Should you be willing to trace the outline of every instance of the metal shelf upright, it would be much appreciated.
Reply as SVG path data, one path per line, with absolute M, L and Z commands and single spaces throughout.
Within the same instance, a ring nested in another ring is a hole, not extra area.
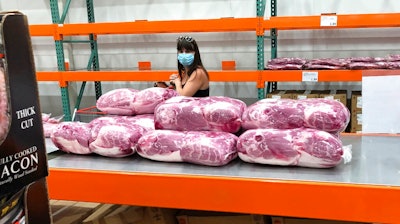
M 88 41 L 83 41 L 63 40 L 63 35 L 60 34 L 55 41 L 57 58 L 58 71 L 66 71 L 64 50 L 63 43 L 70 42 L 70 43 L 77 42 L 90 42 L 91 55 L 87 67 L 87 71 L 99 71 L 98 49 L 97 44 L 97 35 L 90 33 Z M 63 24 L 67 15 L 71 1 L 72 0 L 67 0 L 61 18 L 59 14 L 58 0 L 50 0 L 50 5 L 52 17 L 52 22 L 55 24 Z M 64 82 L 65 86 L 61 86 L 61 94 L 63 106 L 64 118 L 67 121 L 73 120 L 73 116 L 71 116 L 70 104 L 68 88 L 68 83 Z M 95 23 L 93 0 L 86 0 L 88 20 L 89 23 Z M 80 90 L 74 109 L 74 114 L 79 107 L 86 85 L 86 81 L 83 81 Z M 101 82 L 95 80 L 95 87 L 96 99 L 98 99 L 102 94 Z

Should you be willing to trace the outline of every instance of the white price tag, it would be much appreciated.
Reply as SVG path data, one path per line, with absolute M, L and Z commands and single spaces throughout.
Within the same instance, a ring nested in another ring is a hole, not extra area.
M 320 25 L 321 26 L 337 26 L 337 17 L 336 15 L 332 16 L 333 15 L 329 16 L 321 16 Z
M 303 71 L 302 74 L 302 81 L 317 82 L 318 82 L 318 72 Z

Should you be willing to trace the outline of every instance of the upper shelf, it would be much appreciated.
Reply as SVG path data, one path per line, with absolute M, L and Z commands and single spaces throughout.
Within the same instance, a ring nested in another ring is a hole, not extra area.
M 301 29 L 327 29 L 350 28 L 373 28 L 396 27 L 400 27 L 400 13 L 383 13 L 381 14 L 358 14 L 336 15 L 335 14 L 329 15 L 308 16 L 272 17 L 268 20 L 264 20 L 263 26 L 265 29 L 274 28 L 282 30 Z M 337 21 L 336 25 L 326 26 L 321 26 L 321 18 L 324 16 L 336 16 Z
M 62 39 L 62 36 L 97 34 L 101 35 L 110 34 L 138 34 L 161 33 L 207 32 L 224 32 L 247 31 L 256 31 L 259 35 L 265 30 L 274 28 L 282 30 L 297 29 L 327 29 L 350 28 L 368 28 L 391 27 L 400 27 L 400 13 L 384 13 L 380 14 L 359 14 L 337 15 L 329 15 L 337 17 L 337 24 L 329 26 L 321 26 L 321 18 L 326 15 L 307 16 L 273 17 L 266 19 L 261 17 L 247 18 L 229 18 L 190 20 L 149 21 L 145 20 L 141 20 L 129 22 L 115 22 L 93 23 L 57 24 L 38 24 L 30 25 L 30 30 L 31 36 L 52 36 L 57 40 Z

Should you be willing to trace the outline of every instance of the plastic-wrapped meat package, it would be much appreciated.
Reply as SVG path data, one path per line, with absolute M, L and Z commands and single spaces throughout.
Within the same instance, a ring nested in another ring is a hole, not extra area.
M 249 129 L 266 128 L 291 129 L 289 128 L 312 128 L 329 132 L 329 133 L 336 134 L 345 130 L 350 120 L 350 113 L 347 107 L 340 102 L 332 99 L 314 98 L 310 98 L 308 99 L 295 100 L 289 99 L 263 99 L 247 107 L 242 116 L 242 127 L 247 130 Z
M 0 125 L 1 123 L 0 130 L 0 144 L 4 141 L 8 134 L 8 133 L 10 126 L 10 111 L 8 99 L 8 95 L 6 87 L 5 75 L 2 67 L 0 70 L 0 106 L 1 110 L 0 117 Z
M 106 116 L 98 117 L 89 122 L 89 126 L 93 129 L 99 128 L 98 124 L 124 124 L 122 123 L 134 124 L 138 125 L 145 129 L 145 131 L 154 130 L 155 130 L 154 123 L 154 115 L 152 114 L 142 114 L 144 115 L 126 116 L 116 116 L 110 115 Z
M 100 110 L 107 113 L 107 114 L 126 115 L 131 115 L 135 114 L 135 109 L 134 111 L 133 103 L 135 99 L 135 93 L 139 92 L 139 90 L 132 89 L 130 88 L 122 88 L 118 89 L 112 90 L 100 96 L 96 103 L 96 107 Z
M 140 137 L 145 133 L 145 129 L 140 125 L 128 122 L 125 117 L 104 117 L 96 119 L 89 123 L 90 128 L 91 132 L 91 136 L 89 140 L 89 147 L 92 152 L 103 156 L 110 157 L 124 157 L 129 156 L 135 153 L 137 147 L 137 143 Z
M 155 87 L 151 87 L 140 91 L 138 90 L 127 88 L 116 89 L 108 92 L 104 94 L 97 100 L 96 105 L 98 109 L 108 114 L 117 115 L 128 115 L 149 114 L 153 114 L 156 106 L 160 103 L 172 97 L 177 95 L 177 92 L 174 90 L 166 88 Z
M 287 166 L 297 166 L 319 168 L 327 168 L 336 166 L 341 162 L 345 152 L 346 154 L 346 159 L 351 161 L 351 152 L 344 148 L 340 139 L 324 131 L 313 129 L 299 128 L 297 129 L 256 129 L 248 130 L 239 136 L 237 147 L 239 158 L 246 162 L 264 164 Z
M 61 150 L 68 153 L 79 154 L 89 154 L 93 152 L 89 148 L 90 131 L 90 127 L 87 123 L 79 122 L 62 122 L 52 131 L 51 139 L 55 146 Z
M 149 88 L 139 91 L 136 95 L 135 99 L 133 103 L 133 106 L 135 110 L 135 114 L 153 114 L 156 106 L 160 103 L 170 98 L 178 95 L 178 94 L 175 90 L 167 88 L 155 87 L 151 87 L 153 88 Z
M 186 162 L 196 164 L 211 166 L 221 166 L 225 165 L 237 157 L 237 153 L 236 146 L 238 137 L 233 134 L 225 132 L 203 131 L 185 131 L 163 130 L 155 130 L 145 133 L 139 140 L 139 146 L 137 151 L 140 156 L 153 160 L 168 162 Z
M 222 131 L 224 132 L 235 133 L 239 131 L 241 127 L 241 117 L 246 107 L 245 103 L 239 100 L 227 97 L 219 96 L 213 96 L 201 98 L 178 96 L 165 101 L 157 106 L 154 112 L 155 129 L 186 131 Z
M 57 127 L 59 123 L 60 123 L 64 116 L 52 117 L 51 118 L 51 114 L 42 113 L 42 119 L 44 136 L 47 138 L 50 138 L 52 133 Z

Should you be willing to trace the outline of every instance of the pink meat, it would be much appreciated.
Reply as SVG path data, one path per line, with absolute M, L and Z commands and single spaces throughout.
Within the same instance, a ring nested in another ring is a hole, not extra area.
M 297 166 L 321 168 L 325 168 L 334 167 L 342 161 L 343 149 L 340 139 L 324 131 L 313 129 L 299 128 L 301 129 L 256 129 L 248 130 L 241 135 L 238 140 L 237 147 L 239 158 L 246 162 L 264 164 L 288 166 Z
M 151 87 L 153 88 L 148 88 L 140 91 L 137 93 L 134 101 L 132 105 L 135 110 L 135 114 L 153 114 L 154 112 L 155 107 L 160 103 L 170 98 L 178 95 L 176 91 L 172 89 L 167 88 L 155 87 Z
M 96 103 L 96 107 L 100 110 L 109 114 L 124 115 L 131 115 L 136 114 L 136 112 L 134 108 L 133 103 L 135 100 L 136 93 L 140 91 L 134 89 L 128 88 L 122 88 L 118 89 L 112 90 L 100 96 Z
M 88 123 L 76 122 L 62 122 L 52 131 L 51 139 L 55 146 L 61 150 L 65 152 L 77 154 L 89 154 L 93 152 L 89 149 L 90 129 Z
M 241 124 L 241 115 L 246 107 L 245 103 L 239 100 L 227 97 L 221 97 L 215 96 L 200 98 L 178 96 L 165 101 L 156 107 L 154 114 L 155 126 L 156 129 L 161 129 L 185 131 L 221 131 L 233 133 L 239 131 Z
M 125 124 L 123 123 L 131 124 L 135 124 L 140 126 L 146 130 L 146 131 L 150 130 L 154 130 L 154 115 L 152 114 L 142 114 L 144 115 L 128 116 L 113 116 L 111 115 L 99 117 L 94 119 L 90 122 L 89 121 L 89 125 L 91 128 L 93 133 L 97 134 L 98 130 L 101 126 L 98 125 L 101 124 Z
M 0 144 L 5 140 L 8 134 L 9 129 L 10 125 L 10 111 L 8 99 L 7 86 L 6 84 L 4 70 L 0 68 L 0 107 L 2 111 L 1 110 L 0 117 Z
M 344 131 L 348 124 L 350 119 L 350 113 L 346 106 L 340 102 L 335 100 L 319 98 L 309 98 L 307 99 L 296 100 L 288 99 L 263 99 L 247 107 L 242 116 L 242 126 L 244 129 L 269 128 L 287 129 L 294 128 L 299 128 L 303 127 L 308 128 L 313 128 L 333 133 L 338 133 Z
M 116 89 L 108 92 L 102 95 L 97 101 L 96 105 L 98 109 L 108 114 L 119 115 L 127 115 L 150 114 L 154 114 L 154 108 L 160 103 L 172 97 L 177 95 L 177 92 L 173 90 L 168 88 L 152 87 L 140 91 L 133 89 L 126 88 Z
M 135 124 L 123 123 L 116 123 L 114 124 L 105 122 L 101 123 L 100 122 L 92 127 L 91 132 L 91 138 L 89 142 L 89 147 L 91 150 L 93 152 L 100 155 L 110 157 L 125 157 L 134 154 L 136 151 L 137 143 L 139 139 L 145 131 L 141 126 Z
M 182 131 L 164 130 L 156 130 L 145 133 L 139 140 L 139 147 L 137 151 L 142 157 L 158 161 L 171 162 L 186 162 L 203 165 L 212 166 L 221 166 L 228 163 L 237 157 L 236 143 L 238 137 L 230 133 L 223 132 L 203 131 Z
M 51 117 L 51 114 L 48 114 L 42 113 L 42 120 L 44 136 L 47 138 L 50 138 L 52 133 L 57 126 L 61 121 L 63 118 L 63 116 L 53 117 Z
M 45 122 L 43 123 L 43 127 L 44 137 L 46 138 L 50 138 L 52 134 L 57 127 L 59 123 L 51 123 Z
M 183 161 L 180 155 L 180 150 L 182 149 L 186 134 L 183 132 L 168 130 L 154 130 L 146 133 L 139 139 L 138 144 L 139 146 L 137 150 L 138 154 L 142 157 L 158 161 L 173 162 L 181 162 Z

